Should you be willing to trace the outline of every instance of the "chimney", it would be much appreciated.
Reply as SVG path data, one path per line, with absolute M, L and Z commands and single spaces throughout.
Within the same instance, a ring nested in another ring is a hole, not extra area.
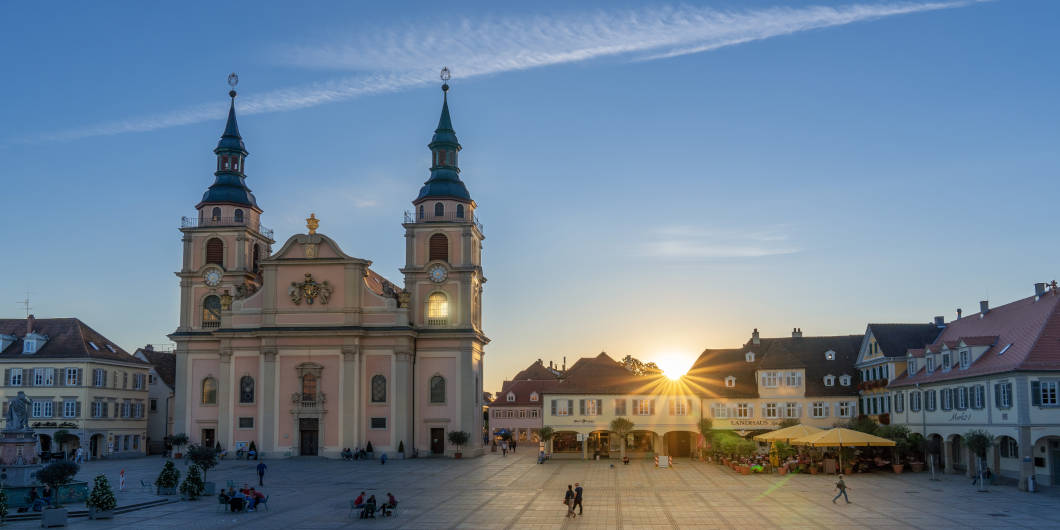
M 935 316 L 934 319 L 934 325 L 939 328 L 944 328 L 946 325 L 944 318 L 944 316 Z
M 1034 283 L 1035 295 L 1035 301 L 1039 300 L 1043 296 L 1045 292 L 1046 284 L 1044 283 Z
M 34 329 L 35 319 L 34 315 L 31 314 L 27 316 L 27 320 L 26 335 L 33 333 Z
M 989 311 L 989 302 L 984 300 L 985 301 L 980 301 L 980 318 L 984 318 L 985 316 Z
M 793 328 L 792 335 L 793 338 L 801 338 L 802 336 L 802 332 L 800 328 Z
M 957 311 L 957 319 L 963 318 L 962 317 L 962 310 L 961 308 L 957 308 L 956 313 Z
M 752 335 L 752 339 L 751 340 L 752 344 L 760 344 L 760 336 L 759 332 L 757 328 L 754 328 Z
M 566 358 L 567 357 L 563 356 L 563 360 L 562 371 L 566 372 Z

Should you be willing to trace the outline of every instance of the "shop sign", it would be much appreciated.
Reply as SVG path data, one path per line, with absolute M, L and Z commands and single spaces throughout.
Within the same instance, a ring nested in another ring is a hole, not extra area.
M 951 416 L 948 421 L 953 422 L 968 422 L 972 420 L 972 415 L 968 412 L 954 412 Z
M 776 419 L 743 419 L 737 418 L 724 420 L 720 419 L 714 421 L 714 428 L 725 429 L 750 429 L 754 430 L 761 429 L 774 429 L 779 427 L 780 420 Z

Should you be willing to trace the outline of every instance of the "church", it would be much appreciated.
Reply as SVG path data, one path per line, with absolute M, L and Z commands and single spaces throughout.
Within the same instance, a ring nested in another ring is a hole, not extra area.
M 413 456 L 480 455 L 483 451 L 483 350 L 488 341 L 481 326 L 481 294 L 485 280 L 481 264 L 483 232 L 475 214 L 476 204 L 460 177 L 458 154 L 461 148 L 451 122 L 447 99 L 448 85 L 444 83 L 441 115 L 429 147 L 433 156 L 429 175 L 404 218 L 406 258 L 401 285 L 390 281 L 372 269 L 372 261 L 346 254 L 337 242 L 318 230 L 320 220 L 309 214 L 306 233 L 294 234 L 279 244 L 261 223 L 263 210 L 246 183 L 247 150 L 237 125 L 234 89 L 225 129 L 217 145 L 215 178 L 196 206 L 197 216 L 182 219 L 183 262 L 178 273 L 181 293 L 179 327 L 169 337 L 177 344 L 173 433 L 186 433 L 192 442 L 236 451 L 253 443 L 259 454 L 270 458 L 306 455 L 337 457 L 343 449 L 371 446 L 376 455 Z M 449 443 L 449 432 L 467 432 L 470 440 L 462 447 Z

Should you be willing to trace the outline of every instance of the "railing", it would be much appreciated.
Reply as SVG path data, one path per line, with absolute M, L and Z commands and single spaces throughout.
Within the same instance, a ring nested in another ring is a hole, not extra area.
M 219 328 L 220 326 L 220 321 L 205 321 L 207 322 L 203 322 L 201 327 L 205 329 L 215 328 Z
M 470 223 L 476 226 L 480 232 L 484 232 L 484 227 L 475 215 L 469 215 L 465 212 L 463 216 L 458 216 L 457 212 L 449 211 L 440 216 L 433 215 L 433 211 L 425 211 L 423 217 L 409 211 L 404 211 L 404 223 L 429 222 L 447 222 Z
M 427 318 L 426 321 L 428 326 L 433 327 L 443 327 L 448 325 L 448 318 Z
M 181 218 L 181 228 L 212 227 L 243 226 L 248 226 L 254 228 L 250 221 L 249 216 L 239 218 L 235 217 L 200 217 L 190 218 L 186 216 Z M 257 231 L 268 238 L 273 240 L 273 230 L 267 228 L 259 223 L 257 227 Z
M 322 393 L 294 393 L 292 396 L 292 403 L 301 408 L 306 409 L 314 409 L 323 406 L 325 402 L 325 395 Z

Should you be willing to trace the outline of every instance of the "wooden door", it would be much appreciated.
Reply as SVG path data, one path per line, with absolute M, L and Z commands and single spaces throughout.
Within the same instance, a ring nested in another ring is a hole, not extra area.
M 211 448 L 215 446 L 215 433 L 214 429 L 202 429 L 201 434 L 202 445 L 206 447 L 211 447 Z
M 431 450 L 432 454 L 444 454 L 444 428 L 430 428 L 431 442 Z
M 305 456 L 316 456 L 318 453 L 318 431 L 314 430 L 301 430 L 300 449 L 300 455 Z

